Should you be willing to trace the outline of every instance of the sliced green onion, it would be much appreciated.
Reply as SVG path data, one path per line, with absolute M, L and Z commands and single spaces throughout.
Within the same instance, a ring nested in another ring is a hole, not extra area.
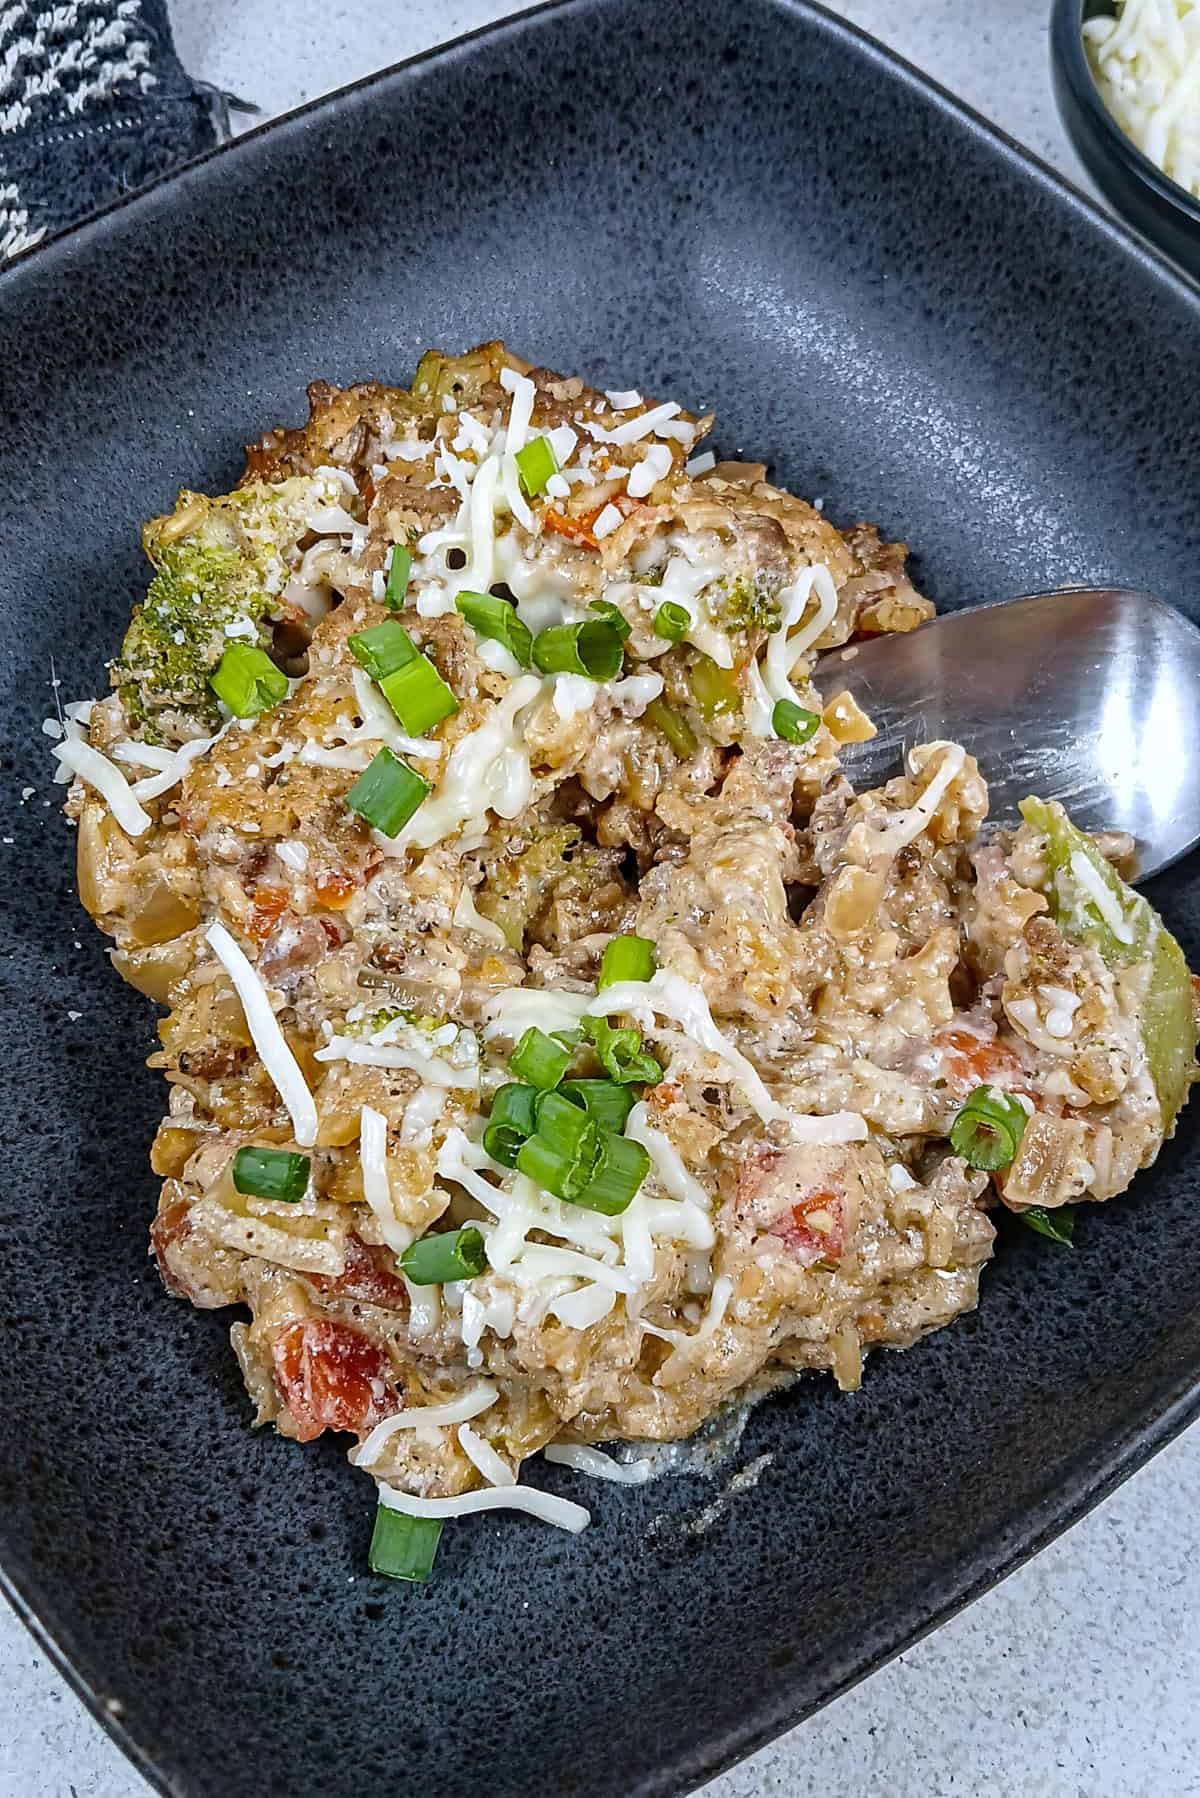
M 599 1153 L 591 1179 L 576 1196 L 567 1196 L 567 1201 L 579 1207 L 611 1216 L 618 1215 L 626 1209 L 638 1191 L 650 1168 L 650 1156 L 642 1144 L 632 1139 L 606 1131 L 602 1135 Z
M 572 1057 L 572 1051 L 564 1047 L 536 1027 L 531 1027 L 522 1035 L 510 1058 L 511 1069 L 518 1079 L 540 1090 L 548 1090 L 556 1087 L 564 1075 Z
M 1035 1205 L 1017 1214 L 1023 1223 L 1036 1232 L 1064 1246 L 1073 1247 L 1073 1234 L 1075 1219 L 1074 1207 L 1066 1206 L 1049 1210 Z
M 390 838 L 394 838 L 416 812 L 431 790 L 430 785 L 387 748 L 381 748 L 347 793 L 345 803 L 368 823 Z
M 390 1578 L 421 1582 L 428 1579 L 434 1564 L 443 1527 L 442 1519 L 416 1518 L 379 1503 L 368 1558 L 371 1571 Z
M 398 1259 L 398 1266 L 402 1274 L 415 1285 L 423 1286 L 470 1279 L 483 1273 L 487 1264 L 483 1236 L 476 1227 L 469 1225 L 456 1230 L 425 1236 L 412 1243 Z
M 402 610 L 411 571 L 412 556 L 409 548 L 397 543 L 392 550 L 385 590 L 384 603 L 390 610 Z
M 511 1083 L 503 1086 L 496 1092 L 482 1139 L 484 1150 L 496 1161 L 509 1168 L 515 1168 L 520 1145 L 536 1131 L 535 1103 L 539 1094 L 533 1086 Z
M 621 637 L 609 620 L 595 619 L 567 625 L 554 626 L 542 631 L 533 639 L 532 652 L 534 664 L 544 673 L 575 673 L 599 682 L 616 677 L 623 663 L 623 645 Z
M 629 622 L 616 604 L 605 600 L 597 600 L 589 603 L 589 610 L 597 615 L 600 619 L 610 622 L 623 642 L 629 638 L 632 628 Z
M 352 653 L 373 679 L 382 682 L 384 678 L 417 659 L 420 653 L 405 628 L 396 620 L 386 620 L 376 626 L 348 637 L 347 644 Z
M 522 486 L 531 499 L 543 493 L 549 481 L 560 469 L 552 445 L 544 434 L 533 438 L 514 455 Z
M 530 668 L 532 656 L 532 633 L 519 617 L 512 603 L 493 594 L 470 591 L 458 593 L 455 602 L 457 609 L 478 636 L 500 642 L 523 668 Z
M 655 972 L 657 965 L 655 945 L 651 940 L 634 935 L 621 935 L 613 938 L 606 947 L 603 955 L 598 984 L 600 990 L 622 981 L 644 982 L 649 980 Z
M 535 1110 L 538 1136 L 555 1151 L 575 1161 L 594 1162 L 598 1142 L 597 1128 L 594 1120 L 586 1111 L 556 1092 L 544 1092 L 539 1096 Z
M 602 1016 L 585 1019 L 585 1026 L 595 1046 L 598 1057 L 612 1081 L 622 1085 L 634 1083 L 655 1084 L 661 1080 L 663 1070 L 658 1062 L 642 1049 L 642 1032 L 633 1028 L 615 1028 Z
M 591 1178 L 598 1152 L 598 1133 L 592 1125 L 595 1138 L 591 1145 L 591 1152 L 574 1156 L 557 1148 L 539 1133 L 535 1133 L 520 1148 L 517 1159 L 517 1170 L 555 1196 L 569 1202 L 573 1195 L 584 1189 Z
M 236 716 L 242 718 L 258 715 L 287 697 L 289 687 L 288 678 L 262 649 L 248 643 L 234 640 L 228 643 L 208 682 L 218 698 Z
M 701 654 L 689 673 L 689 682 L 694 698 L 702 716 L 708 721 L 738 709 L 741 699 L 733 673 L 723 668 L 708 656 Z
M 685 607 L 675 602 L 668 601 L 661 604 L 654 615 L 653 628 L 655 634 L 671 643 L 677 643 L 681 641 L 691 626 L 692 621 L 691 616 Z
M 557 1090 L 565 1098 L 587 1111 L 602 1129 L 622 1132 L 635 1102 L 635 1094 L 628 1085 L 619 1085 L 612 1081 L 595 1079 L 571 1079 L 563 1082 Z
M 952 1148 L 974 1168 L 991 1172 L 1008 1166 L 1015 1156 L 1028 1121 L 1028 1115 L 1019 1101 L 995 1087 L 983 1084 L 974 1090 L 950 1127 L 949 1138 Z
M 643 714 L 644 718 L 661 732 L 680 759 L 687 759 L 695 753 L 698 747 L 698 741 L 686 718 L 660 696 L 648 704 Z
M 234 1187 L 239 1193 L 275 1201 L 296 1202 L 302 1199 L 307 1189 L 311 1167 L 310 1158 L 304 1154 L 268 1147 L 247 1146 L 239 1149 L 233 1158 L 232 1175 Z
M 458 699 L 431 661 L 421 653 L 381 679 L 378 683 L 405 732 L 414 737 L 422 737 L 437 723 L 458 710 Z
M 813 736 L 821 724 L 821 716 L 787 699 L 781 699 L 775 703 L 772 714 L 772 727 L 777 737 L 794 744 L 803 744 Z

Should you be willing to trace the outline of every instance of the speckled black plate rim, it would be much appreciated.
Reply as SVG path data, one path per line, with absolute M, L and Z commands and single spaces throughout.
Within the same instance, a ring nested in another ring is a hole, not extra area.
M 937 1597 L 913 1606 L 906 1618 L 862 1640 L 857 1649 L 829 1667 L 827 1688 L 818 1703 L 801 1707 L 792 1699 L 786 1675 L 760 1697 L 756 1711 L 721 1750 L 712 1742 L 638 1783 L 638 1798 L 682 1798 L 801 1722 L 939 1627 L 1074 1525 L 1200 1416 L 1200 1368 L 1183 1362 L 1128 1407 L 1138 1417 L 1074 1469 L 1070 1483 L 1049 1484 L 1037 1506 L 981 1544 L 947 1577 Z M 165 203 L 178 208 L 215 163 L 229 157 L 253 159 L 265 139 L 285 138 L 314 114 L 335 117 L 344 99 L 382 87 L 418 67 L 485 50 L 488 44 L 525 33 L 553 14 L 602 10 L 607 0 L 545 0 L 537 5 L 403 60 L 267 122 L 17 256 L 0 273 L 0 288 L 44 277 L 53 281 L 63 262 L 102 244 L 114 218 L 142 211 L 151 216 Z M 1200 284 L 1041 158 L 891 49 L 814 0 L 765 0 L 779 15 L 812 19 L 894 80 L 989 144 L 1022 178 L 1048 189 L 1156 280 L 1165 281 L 1193 304 L 1200 304 Z M 120 1709 L 81 1675 L 64 1640 L 47 1629 L 24 1582 L 0 1564 L 0 1590 L 49 1661 L 153 1790 L 168 1798 L 186 1798 L 186 1789 L 171 1780 L 121 1720 Z

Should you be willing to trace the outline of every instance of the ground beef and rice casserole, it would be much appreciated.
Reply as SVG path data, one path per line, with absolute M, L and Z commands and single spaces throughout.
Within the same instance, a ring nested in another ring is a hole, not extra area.
M 151 1242 L 167 1287 L 196 1305 L 248 1312 L 230 1333 L 258 1419 L 301 1441 L 341 1430 L 380 1487 L 375 1565 L 407 1576 L 427 1573 L 443 1515 L 511 1503 L 577 1528 L 587 1513 L 513 1481 L 538 1450 L 596 1469 L 591 1443 L 685 1437 L 737 1395 L 796 1369 L 825 1369 L 853 1392 L 869 1348 L 905 1347 L 974 1306 L 1001 1204 L 1061 1237 L 1069 1205 L 1120 1193 L 1171 1132 L 1194 1071 L 1194 989 L 1178 945 L 1120 874 L 1127 843 L 1081 836 L 1058 807 L 1030 800 L 1020 829 L 988 833 L 986 779 L 961 745 L 917 744 L 901 777 L 856 795 L 838 753 L 872 729 L 847 696 L 811 684 L 817 653 L 856 636 L 913 629 L 934 611 L 905 575 L 906 550 L 864 523 L 841 531 L 750 463 L 716 463 L 698 448 L 712 420 L 534 368 L 493 342 L 464 357 L 425 356 L 412 388 L 312 386 L 308 424 L 264 434 L 230 495 L 187 493 L 143 534 L 154 575 L 114 664 L 108 698 L 68 708 L 56 749 L 78 830 L 79 890 L 125 978 L 167 1009 L 159 1030 L 170 1101 L 150 1156 L 163 1185 Z

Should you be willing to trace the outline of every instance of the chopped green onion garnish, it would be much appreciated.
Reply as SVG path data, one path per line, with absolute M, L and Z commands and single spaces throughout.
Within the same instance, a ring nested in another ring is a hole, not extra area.
M 596 619 L 573 624 L 554 626 L 540 632 L 533 640 L 532 651 L 534 664 L 544 673 L 573 673 L 598 681 L 606 681 L 618 675 L 623 659 L 623 644 L 620 636 L 609 620 Z
M 611 1216 L 621 1214 L 632 1201 L 650 1169 L 650 1156 L 642 1144 L 632 1139 L 605 1131 L 601 1136 L 600 1150 L 591 1179 L 577 1196 L 566 1195 L 569 1202 L 583 1208 Z
M 598 1152 L 598 1133 L 592 1125 L 594 1139 L 589 1145 L 585 1143 L 581 1154 L 573 1155 L 556 1147 L 538 1132 L 522 1143 L 517 1158 L 517 1170 L 560 1199 L 569 1201 L 573 1195 L 583 1190 L 591 1178 Z
M 692 623 L 691 617 L 686 608 L 675 602 L 668 601 L 660 605 L 654 616 L 653 627 L 655 634 L 671 643 L 678 643 L 683 639 Z
M 469 1225 L 459 1229 L 422 1237 L 412 1244 L 398 1259 L 398 1266 L 402 1274 L 415 1285 L 431 1285 L 470 1279 L 483 1273 L 487 1264 L 483 1236 L 476 1227 Z
M 615 1028 L 603 1017 L 585 1018 L 585 1026 L 595 1046 L 598 1057 L 611 1079 L 621 1085 L 634 1083 L 655 1084 L 662 1079 L 662 1068 L 653 1056 L 643 1051 L 641 1031 L 633 1028 Z
M 387 748 L 382 748 L 346 794 L 346 804 L 374 827 L 390 838 L 395 837 L 415 813 L 431 790 L 430 785 Z
M 572 1159 L 590 1162 L 594 1160 L 598 1141 L 596 1124 L 588 1112 L 556 1092 L 545 1092 L 540 1095 L 535 1108 L 537 1135 L 555 1151 Z
M 794 744 L 803 744 L 813 736 L 821 724 L 821 716 L 787 699 L 781 699 L 775 703 L 772 714 L 772 727 L 777 737 Z
M 503 1086 L 496 1092 L 482 1139 L 484 1149 L 494 1160 L 509 1168 L 515 1168 L 520 1145 L 536 1130 L 535 1105 L 538 1094 L 534 1086 L 512 1083 Z
M 635 1102 L 635 1095 L 630 1086 L 599 1079 L 573 1079 L 564 1081 L 557 1090 L 561 1096 L 585 1109 L 601 1128 L 621 1133 Z
M 288 678 L 261 648 L 237 640 L 228 642 L 216 669 L 209 678 L 209 683 L 220 701 L 236 716 L 242 718 L 254 716 L 273 706 L 286 697 L 289 689 Z
M 443 1527 L 442 1519 L 415 1518 L 379 1503 L 368 1558 L 371 1571 L 392 1578 L 420 1582 L 427 1580 L 433 1568 Z
M 516 452 L 515 460 L 522 485 L 530 498 L 536 497 L 543 492 L 552 476 L 559 472 L 559 466 L 552 446 L 545 434 L 533 438 L 520 450 Z
M 417 658 L 420 653 L 404 627 L 397 620 L 386 620 L 380 624 L 360 633 L 350 635 L 346 642 L 352 653 L 373 679 L 380 681 Z
M 677 755 L 684 760 L 696 752 L 698 745 L 697 739 L 686 718 L 660 696 L 649 703 L 643 715 L 645 719 L 661 732 Z
M 1049 1210 L 1035 1205 L 1017 1214 L 1023 1223 L 1036 1232 L 1064 1246 L 1073 1247 L 1073 1234 L 1075 1218 L 1074 1208 L 1066 1206 Z
M 455 602 L 457 609 L 478 636 L 498 641 L 508 650 L 522 667 L 529 669 L 532 657 L 532 633 L 519 617 L 512 603 L 495 595 L 470 591 L 458 593 Z
M 520 1080 L 540 1090 L 548 1090 L 557 1086 L 570 1062 L 573 1053 L 536 1027 L 530 1027 L 522 1036 L 516 1046 L 510 1059 L 511 1072 Z
M 702 716 L 709 722 L 738 708 L 742 702 L 733 672 L 722 667 L 706 655 L 701 655 L 689 673 L 689 682 L 694 698 Z
M 600 990 L 622 981 L 646 982 L 654 975 L 657 965 L 655 945 L 651 940 L 632 935 L 621 935 L 613 938 L 606 947 L 602 959 L 598 985 Z
M 405 545 L 395 544 L 392 549 L 383 603 L 391 610 L 402 610 L 411 570 L 411 551 Z
M 310 1158 L 303 1154 L 270 1147 L 245 1146 L 239 1149 L 233 1158 L 232 1177 L 235 1189 L 240 1193 L 274 1201 L 297 1202 L 303 1198 L 308 1184 L 311 1166 Z
M 957 1115 L 949 1131 L 949 1140 L 954 1150 L 974 1168 L 991 1172 L 1008 1166 L 1015 1156 L 1028 1121 L 1028 1114 L 1018 1100 L 989 1084 L 976 1087 Z
M 430 660 L 421 653 L 379 680 L 379 685 L 405 732 L 414 737 L 424 736 L 434 725 L 458 710 L 458 699 Z
M 623 642 L 627 640 L 631 633 L 631 625 L 615 603 L 604 600 L 597 600 L 589 603 L 589 610 L 602 619 L 610 622 Z

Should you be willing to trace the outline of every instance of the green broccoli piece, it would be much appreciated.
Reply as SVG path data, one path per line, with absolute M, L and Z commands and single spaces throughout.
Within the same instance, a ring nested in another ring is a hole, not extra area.
M 310 531 L 309 517 L 317 507 L 343 505 L 341 485 L 331 476 L 295 477 L 277 485 L 254 483 L 218 499 L 183 490 L 173 514 L 150 521 L 143 530 L 143 547 L 155 571 L 142 604 L 136 608 L 111 675 L 132 728 L 146 741 L 182 740 L 199 732 L 210 734 L 220 727 L 221 712 L 208 681 L 231 637 L 269 647 L 272 621 L 300 539 Z
M 780 581 L 761 572 L 721 577 L 706 594 L 706 602 L 716 623 L 727 630 L 776 632 L 781 624 Z

